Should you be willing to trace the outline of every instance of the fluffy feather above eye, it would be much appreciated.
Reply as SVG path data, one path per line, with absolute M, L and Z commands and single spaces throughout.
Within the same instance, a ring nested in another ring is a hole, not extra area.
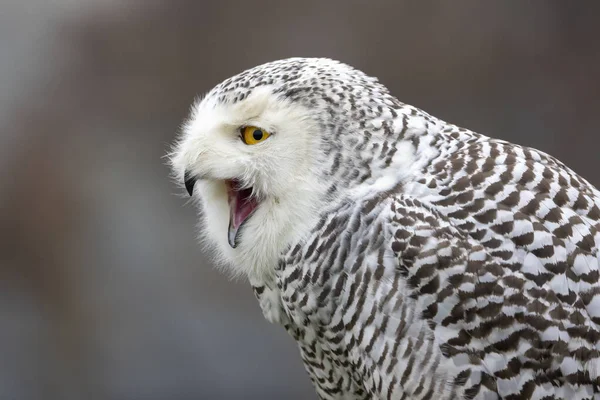
M 298 343 L 307 370 L 321 399 L 480 398 L 593 398 L 600 388 L 600 231 L 600 194 L 595 187 L 549 155 L 462 129 L 398 101 L 380 82 L 345 64 L 327 59 L 293 58 L 258 66 L 220 83 L 195 105 L 171 156 L 174 173 L 201 207 L 203 238 L 228 272 L 249 278 L 266 319 L 283 325 Z

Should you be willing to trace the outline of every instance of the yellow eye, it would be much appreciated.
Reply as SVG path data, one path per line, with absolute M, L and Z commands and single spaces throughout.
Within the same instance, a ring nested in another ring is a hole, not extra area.
M 267 139 L 271 135 L 266 131 L 257 127 L 249 126 L 241 128 L 241 133 L 242 139 L 246 145 L 253 145 L 261 142 Z

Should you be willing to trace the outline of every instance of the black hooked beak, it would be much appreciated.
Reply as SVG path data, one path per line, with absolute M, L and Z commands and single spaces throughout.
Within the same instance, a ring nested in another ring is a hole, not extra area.
M 197 178 L 196 177 L 191 175 L 190 172 L 186 171 L 184 175 L 184 181 L 185 187 L 189 195 L 192 196 L 194 186 L 197 180 Z

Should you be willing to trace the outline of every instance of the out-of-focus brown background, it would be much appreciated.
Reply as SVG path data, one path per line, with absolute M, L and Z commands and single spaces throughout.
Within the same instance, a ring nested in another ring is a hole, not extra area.
M 598 1 L 356 1 L 345 0 L 319 1 L 78 0 L 2 0 L 0 10 L 0 399 L 313 399 L 314 395 L 292 341 L 281 329 L 265 322 L 247 284 L 230 282 L 213 269 L 195 241 L 195 212 L 176 191 L 163 158 L 194 98 L 227 77 L 259 63 L 290 56 L 326 56 L 339 59 L 379 77 L 402 100 L 449 121 L 497 137 L 533 146 L 557 156 L 595 184 L 600 184 L 600 26 Z

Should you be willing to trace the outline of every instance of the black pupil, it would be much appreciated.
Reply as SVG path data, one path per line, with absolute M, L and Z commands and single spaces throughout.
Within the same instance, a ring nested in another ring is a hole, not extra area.
M 263 138 L 263 134 L 262 130 L 258 129 L 256 129 L 255 131 L 254 129 L 253 136 L 254 140 L 258 141 L 262 139 Z

